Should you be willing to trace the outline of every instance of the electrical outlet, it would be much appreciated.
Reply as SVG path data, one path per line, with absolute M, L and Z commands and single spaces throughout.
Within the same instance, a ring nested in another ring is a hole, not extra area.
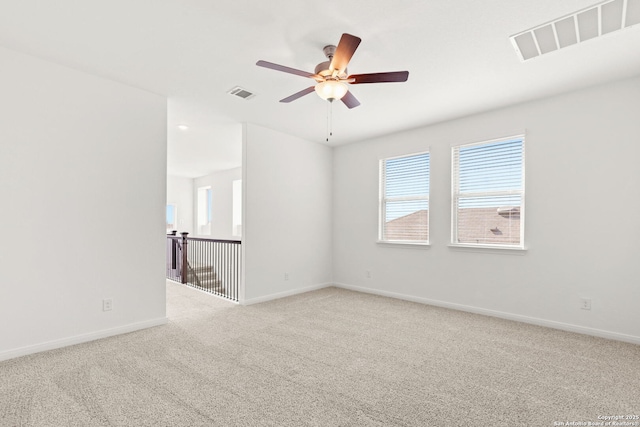
M 111 311 L 113 307 L 113 301 L 110 297 L 109 299 L 104 299 L 103 302 L 103 311 Z
M 366 279 L 371 279 L 371 272 L 368 270 L 364 272 L 364 277 L 368 278 Z
M 285 273 L 284 276 L 284 280 L 287 281 L 289 280 L 289 273 Z
M 580 308 L 584 310 L 591 310 L 591 302 L 592 302 L 590 298 L 580 298 L 580 302 L 581 304 Z

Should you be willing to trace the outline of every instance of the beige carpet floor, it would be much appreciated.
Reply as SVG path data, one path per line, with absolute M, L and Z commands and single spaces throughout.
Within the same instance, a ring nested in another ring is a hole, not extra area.
M 640 346 L 332 288 L 247 307 L 238 306 L 176 284 L 168 283 L 168 325 L 2 362 L 0 366 L 0 426 L 472 426 L 553 426 L 568 422 L 595 423 L 603 416 L 640 415 Z

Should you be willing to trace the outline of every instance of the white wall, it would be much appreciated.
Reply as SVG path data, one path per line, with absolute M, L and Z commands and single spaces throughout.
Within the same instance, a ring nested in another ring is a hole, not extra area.
M 331 281 L 331 181 L 332 171 L 331 148 L 254 125 L 246 124 L 245 128 L 243 181 L 244 211 L 245 288 L 244 303 L 252 303 L 324 286 Z M 288 280 L 284 279 L 288 272 Z
M 336 148 L 334 152 L 333 213 L 333 279 L 343 286 L 589 333 L 640 342 L 640 298 L 638 248 L 640 234 L 638 186 L 640 182 L 640 77 L 394 135 Z M 526 136 L 526 253 L 519 255 L 457 250 L 446 246 L 450 239 L 450 145 L 485 140 L 517 133 L 525 129 Z M 380 158 L 426 150 L 431 151 L 430 249 L 413 249 L 377 244 L 378 162 Z M 593 306 L 591 312 L 579 308 L 579 297 L 591 297 Z M 371 271 L 371 279 L 365 277 L 365 270 Z
M 164 209 L 166 194 L 166 100 L 159 96 L 0 48 L 0 146 L 0 222 L 3 226 L 0 264 L 0 360 L 166 322 L 164 264 Z M 102 304 L 104 298 L 113 298 L 113 311 L 102 312 Z
M 239 240 L 239 236 L 234 236 L 232 227 L 233 197 L 232 191 L 233 181 L 242 179 L 242 168 L 236 168 L 228 170 L 217 172 L 203 177 L 195 178 L 192 191 L 194 203 L 197 201 L 197 188 L 210 186 L 212 189 L 212 212 L 211 235 L 202 236 L 216 239 L 229 240 Z M 194 219 L 194 224 L 197 224 L 197 219 Z M 194 207 L 194 212 L 198 212 Z M 197 234 L 198 230 L 193 230 Z
M 179 176 L 167 175 L 167 194 L 166 203 L 175 205 L 177 209 L 178 232 L 187 232 L 193 235 L 194 211 L 193 179 Z

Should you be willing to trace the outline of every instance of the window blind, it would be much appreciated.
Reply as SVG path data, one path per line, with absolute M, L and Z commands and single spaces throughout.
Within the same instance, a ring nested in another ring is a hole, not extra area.
M 380 236 L 380 240 L 387 241 L 395 241 L 428 242 L 428 225 L 430 157 L 428 153 L 421 153 L 408 156 L 391 158 L 381 160 L 381 171 Z
M 212 191 L 211 187 L 199 187 L 197 190 L 197 221 L 199 226 L 204 226 L 212 222 Z
M 452 244 L 472 244 L 523 247 L 524 228 L 522 220 L 524 213 L 524 136 L 518 136 L 502 140 L 457 146 L 452 148 L 452 201 L 453 205 Z

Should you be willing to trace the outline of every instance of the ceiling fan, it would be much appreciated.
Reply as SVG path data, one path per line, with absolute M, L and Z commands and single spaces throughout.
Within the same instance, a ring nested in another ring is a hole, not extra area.
M 362 40 L 358 37 L 345 33 L 343 33 L 337 46 L 329 45 L 324 47 L 323 51 L 328 60 L 317 65 L 312 73 L 261 60 L 255 64 L 259 66 L 314 79 L 316 84 L 300 91 L 281 100 L 279 102 L 288 103 L 315 91 L 320 97 L 331 102 L 339 98 L 349 109 L 359 106 L 361 104 L 349 90 L 347 84 L 383 83 L 390 82 L 407 82 L 409 71 L 403 71 L 347 75 L 347 65 Z

